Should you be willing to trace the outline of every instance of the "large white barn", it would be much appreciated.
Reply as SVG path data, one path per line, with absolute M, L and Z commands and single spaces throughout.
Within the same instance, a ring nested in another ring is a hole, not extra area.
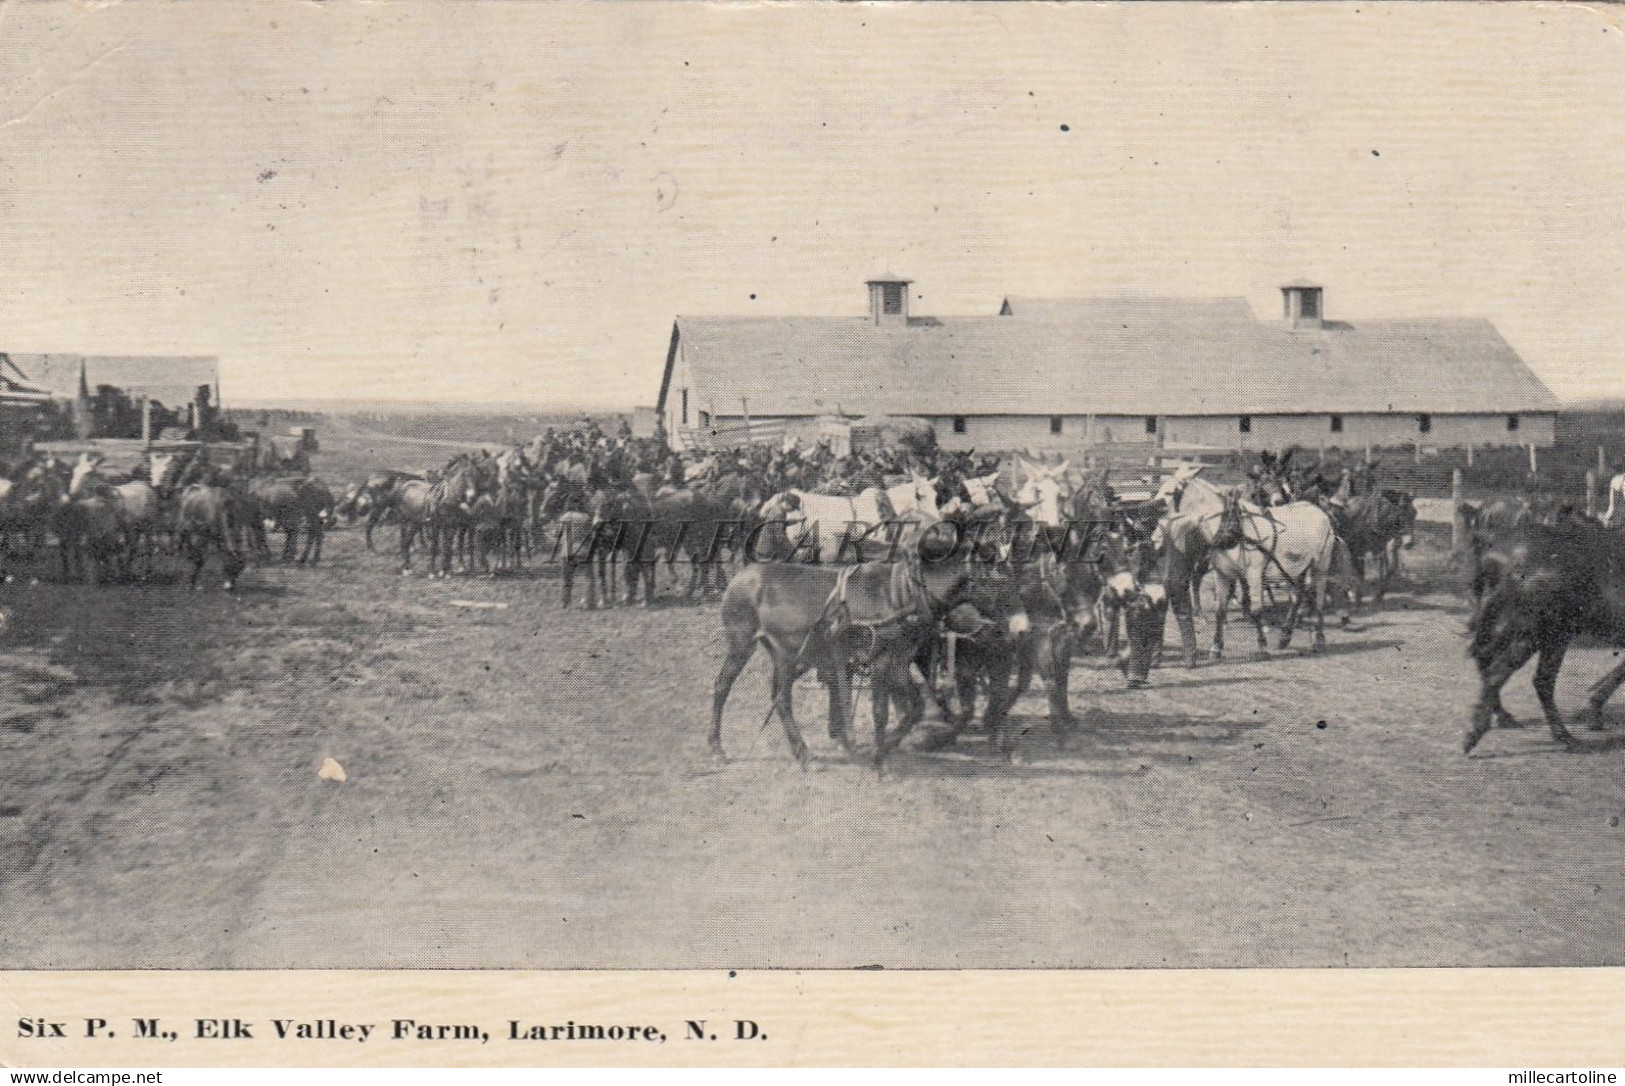
M 1283 286 L 1283 318 L 1261 321 L 1245 299 L 1129 296 L 1052 299 L 1008 297 L 996 315 L 942 318 L 909 314 L 909 280 L 887 274 L 870 281 L 867 317 L 679 317 L 674 324 L 657 406 L 668 435 L 681 446 L 715 430 L 779 421 L 807 426 L 827 416 L 906 415 L 929 420 L 947 448 L 1063 448 L 1129 442 L 1237 448 L 1433 445 L 1553 444 L 1556 399 L 1487 320 L 1475 318 L 1341 321 L 1326 319 L 1322 287 L 1302 282 Z

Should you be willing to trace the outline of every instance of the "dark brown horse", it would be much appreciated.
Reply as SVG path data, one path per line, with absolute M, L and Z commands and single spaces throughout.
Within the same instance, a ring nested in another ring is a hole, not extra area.
M 887 733 L 890 700 L 904 704 L 904 729 L 914 726 L 924 706 L 908 670 L 913 657 L 933 628 L 933 611 L 917 562 L 899 560 L 838 567 L 772 563 L 754 563 L 735 577 L 723 594 L 721 610 L 727 653 L 714 683 L 710 747 L 716 757 L 725 758 L 721 732 L 724 707 L 735 682 L 759 644 L 765 647 L 773 666 L 772 711 L 779 715 L 792 755 L 805 767 L 810 756 L 793 713 L 793 689 L 797 677 L 815 667 L 829 691 L 829 729 L 832 740 L 851 750 L 850 717 L 851 672 L 855 662 L 870 671 L 875 729 L 874 760 L 880 766 L 893 739 Z
M 297 549 L 297 564 L 319 564 L 324 536 L 333 514 L 335 502 L 331 490 L 318 478 L 305 476 L 257 477 L 248 484 L 247 493 L 255 505 L 256 515 L 251 526 L 255 551 L 262 560 L 270 560 L 268 532 L 276 529 L 285 533 L 281 557 L 282 562 L 294 561 Z M 297 546 L 302 532 L 304 541 L 302 549 Z
M 1462 749 L 1469 753 L 1493 725 L 1516 725 L 1500 702 L 1500 689 L 1530 658 L 1538 657 L 1533 684 L 1553 738 L 1566 746 L 1590 749 L 1623 745 L 1625 737 L 1613 737 L 1601 743 L 1583 743 L 1568 730 L 1554 699 L 1557 679 L 1567 648 L 1579 636 L 1589 636 L 1616 647 L 1625 647 L 1625 535 L 1588 522 L 1571 520 L 1552 525 L 1528 523 L 1505 536 L 1492 547 L 1499 574 L 1472 617 L 1470 653 L 1479 671 L 1481 688 Z M 1588 690 L 1590 727 L 1601 728 L 1603 707 L 1625 678 L 1625 663 L 1620 663 Z

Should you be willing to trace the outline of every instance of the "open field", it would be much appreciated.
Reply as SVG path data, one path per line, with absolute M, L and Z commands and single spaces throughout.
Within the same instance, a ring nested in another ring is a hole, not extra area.
M 1414 584 L 1330 639 L 1330 652 L 1159 670 L 1149 691 L 1129 692 L 1098 656 L 1078 661 L 1073 686 L 1085 729 L 1064 753 L 1051 746 L 1038 691 L 1019 706 L 1027 765 L 1003 768 L 972 738 L 951 754 L 902 753 L 883 780 L 824 739 L 822 692 L 808 688 L 797 701 L 817 762 L 804 774 L 789 757 L 777 724 L 762 732 L 767 666 L 757 659 L 736 689 L 724 734 L 734 762 L 713 765 L 703 745 L 711 679 L 721 654 L 714 604 L 561 614 L 554 569 L 503 580 L 403 578 L 352 531 L 335 533 L 321 569 L 253 568 L 237 596 L 167 584 L 94 588 L 46 583 L 1 586 L 0 753 L 10 771 L 0 810 L 0 961 L 9 967 L 1337 966 L 1625 963 L 1616 928 L 1624 909 L 1622 756 L 1565 754 L 1538 728 L 1494 732 L 1470 759 L 1457 747 L 1475 682 L 1460 639 L 1465 616 L 1435 534 L 1414 551 Z M 1561 695 L 1572 706 L 1608 653 L 1572 652 Z M 1525 677 L 1509 687 L 1508 707 L 1532 721 L 1537 711 Z M 325 757 L 343 764 L 345 783 L 317 778 Z

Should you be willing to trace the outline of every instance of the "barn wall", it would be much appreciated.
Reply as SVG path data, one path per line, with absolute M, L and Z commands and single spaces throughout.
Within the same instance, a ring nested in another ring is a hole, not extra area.
M 992 450 L 1017 448 L 1050 449 L 1076 449 L 1093 444 L 1143 443 L 1150 438 L 1144 431 L 1144 416 L 1095 416 L 1092 423 L 1087 415 L 1062 415 L 1062 431 L 1059 435 L 1051 433 L 1049 416 L 987 415 L 969 415 L 965 418 L 965 433 L 954 433 L 952 416 L 931 417 L 939 446 L 947 449 L 958 450 L 973 448 Z
M 1332 433 L 1329 415 L 1251 416 L 1251 433 L 1241 434 L 1238 416 L 1180 417 L 1164 419 L 1165 440 L 1171 445 L 1200 445 L 1244 449 L 1278 449 L 1286 446 L 1359 448 L 1365 445 L 1390 446 L 1417 442 L 1425 446 L 1455 447 L 1470 444 L 1481 446 L 1504 444 L 1549 447 L 1555 442 L 1555 417 L 1551 414 L 1520 415 L 1518 431 L 1507 430 L 1507 415 L 1433 415 L 1431 431 L 1421 434 L 1416 414 L 1353 414 L 1344 416 L 1342 433 Z
M 1455 447 L 1471 443 L 1478 446 L 1535 444 L 1544 448 L 1555 444 L 1555 415 L 1544 413 L 1519 415 L 1519 430 L 1507 431 L 1507 415 L 1433 415 L 1431 432 L 1420 434 L 1416 415 L 1345 414 L 1342 433 L 1331 433 L 1329 415 L 1253 415 L 1250 434 L 1240 434 L 1238 416 L 1164 417 L 1157 420 L 1168 446 L 1195 445 L 1240 449 L 1279 449 L 1289 446 L 1357 449 L 1365 445 L 1392 446 L 1418 442 L 1425 446 Z M 1090 445 L 1091 424 L 1088 415 L 1063 415 L 1061 435 L 1051 434 L 1049 416 L 965 415 L 966 433 L 954 433 L 952 416 L 931 417 L 939 445 L 950 450 L 977 448 L 991 451 L 1004 449 L 1071 450 Z M 1093 444 L 1143 444 L 1152 439 L 1145 431 L 1145 416 L 1095 416 L 1092 425 Z M 680 364 L 675 375 L 667 420 L 668 432 L 674 432 L 680 389 L 688 377 Z M 723 428 L 743 423 L 741 415 L 716 415 L 712 424 Z M 699 394 L 690 392 L 690 425 L 698 426 Z M 810 443 L 814 436 L 806 430 L 812 420 L 801 418 L 793 431 Z M 760 424 L 780 417 L 752 416 Z
M 683 390 L 688 389 L 689 407 L 687 426 L 697 427 L 700 390 L 694 388 L 691 373 L 680 343 L 675 358 L 662 420 L 669 441 L 678 441 L 678 428 L 684 425 L 682 418 Z

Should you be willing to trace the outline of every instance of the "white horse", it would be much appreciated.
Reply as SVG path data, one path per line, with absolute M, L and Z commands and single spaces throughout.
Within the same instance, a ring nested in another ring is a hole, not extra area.
M 1067 490 L 1061 480 L 1070 466 L 1069 460 L 1052 467 L 1037 464 L 1024 458 L 1017 458 L 1025 479 L 1016 493 L 1016 502 L 1025 509 L 1033 522 L 1049 527 L 1059 526 L 1062 520 L 1061 501 Z
M 898 538 L 886 540 L 892 544 L 940 520 L 935 481 L 913 472 L 909 481 L 885 489 L 869 487 L 855 495 L 834 495 L 791 489 L 769 498 L 759 510 L 763 521 L 783 522 L 785 537 L 795 551 L 807 548 L 811 554 L 821 556 L 821 542 L 829 532 L 837 542 L 836 557 L 845 559 L 851 548 L 870 537 L 877 530 L 897 523 Z
M 1265 510 L 1222 490 L 1190 471 L 1167 483 L 1159 495 L 1179 505 L 1159 526 L 1155 541 L 1174 549 L 1176 561 L 1169 566 L 1188 578 L 1197 575 L 1203 556 L 1218 580 L 1212 656 L 1222 656 L 1225 613 L 1229 600 L 1239 586 L 1243 611 L 1256 627 L 1260 651 L 1266 647 L 1262 616 L 1252 603 L 1263 600 L 1265 585 L 1289 587 L 1293 604 L 1281 629 L 1279 647 L 1287 648 L 1305 602 L 1311 602 L 1316 616 L 1314 647 L 1317 652 L 1325 648 L 1324 623 L 1327 593 L 1339 544 L 1330 518 L 1315 503 L 1295 502 Z M 1189 658 L 1193 647 L 1188 614 L 1177 611 Z M 1170 581 L 1184 586 L 1183 577 L 1170 574 Z

